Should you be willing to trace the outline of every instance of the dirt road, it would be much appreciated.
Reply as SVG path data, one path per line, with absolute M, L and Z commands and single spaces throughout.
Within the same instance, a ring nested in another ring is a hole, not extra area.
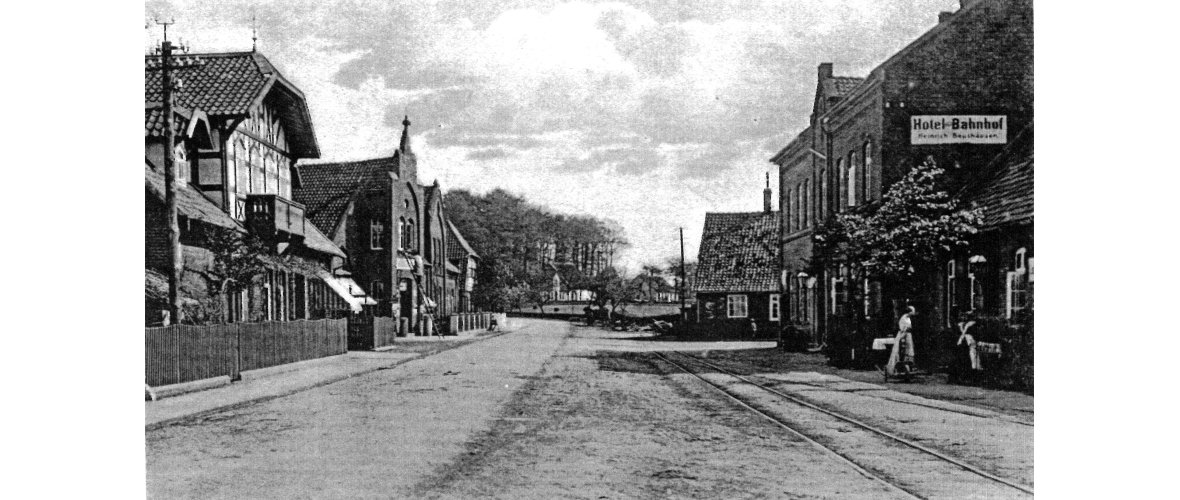
M 711 351 L 764 347 L 747 343 L 667 343 L 636 340 L 625 334 L 541 320 L 525 322 L 519 331 L 443 352 L 388 369 L 267 402 L 148 432 L 148 491 L 151 498 L 698 498 L 897 498 L 899 493 L 838 463 L 812 445 L 718 395 L 711 387 L 670 371 L 648 351 Z M 973 459 L 1018 477 L 1031 473 L 1031 445 L 1020 444 L 1025 431 L 987 420 L 987 435 L 965 437 Z M 949 416 L 936 408 L 908 405 L 898 418 L 881 418 L 923 431 L 948 418 L 974 422 L 968 415 Z M 860 416 L 876 416 L 873 398 L 824 391 L 825 404 L 849 404 Z M 883 411 L 898 412 L 898 403 L 885 401 Z M 981 442 L 998 433 L 1005 435 L 1004 442 Z

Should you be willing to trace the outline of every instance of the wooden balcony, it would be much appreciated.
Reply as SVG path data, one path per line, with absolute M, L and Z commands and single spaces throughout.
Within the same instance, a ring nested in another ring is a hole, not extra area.
M 298 203 L 273 194 L 249 194 L 246 201 L 246 222 L 249 230 L 266 239 L 284 242 L 300 240 L 305 236 L 306 224 L 304 213 L 305 207 Z

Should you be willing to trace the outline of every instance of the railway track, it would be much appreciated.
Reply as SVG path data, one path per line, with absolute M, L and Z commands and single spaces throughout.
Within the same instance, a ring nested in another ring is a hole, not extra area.
M 1031 487 L 990 473 L 964 461 L 849 416 L 819 406 L 693 356 L 677 353 L 673 355 L 656 352 L 655 356 L 666 363 L 704 382 L 737 404 L 808 443 L 819 451 L 894 492 L 908 498 L 1026 498 L 1034 494 Z
M 1033 423 L 1011 416 L 996 412 L 994 416 L 973 412 L 959 410 L 942 406 L 901 399 L 891 398 L 858 390 L 856 391 L 841 391 L 851 394 L 896 403 L 932 409 L 944 412 L 970 416 L 979 418 L 1000 420 L 1006 422 L 1029 427 L 1034 427 Z M 793 380 L 787 381 L 769 378 L 749 373 L 740 373 L 730 370 L 731 373 L 754 379 L 768 381 L 772 383 L 787 383 L 795 385 L 801 385 L 832 390 L 829 386 L 819 383 Z M 711 364 L 715 369 L 721 369 L 719 365 L 707 361 L 695 356 L 679 353 L 689 357 L 699 362 Z

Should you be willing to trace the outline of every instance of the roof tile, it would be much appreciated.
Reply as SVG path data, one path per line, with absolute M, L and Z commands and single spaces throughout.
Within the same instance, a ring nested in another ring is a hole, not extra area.
M 700 246 L 695 288 L 697 292 L 774 292 L 779 290 L 779 235 L 778 212 L 749 212 L 745 213 L 707 213 Z

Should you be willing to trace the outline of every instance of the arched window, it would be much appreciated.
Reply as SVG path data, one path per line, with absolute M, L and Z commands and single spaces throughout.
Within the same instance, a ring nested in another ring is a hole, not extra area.
M 784 189 L 783 218 L 786 233 L 789 233 L 793 231 L 792 217 L 794 213 L 792 207 L 792 197 L 790 192 Z
M 863 173 L 864 179 L 863 186 L 863 190 L 865 194 L 863 198 L 866 202 L 876 198 L 876 194 L 873 190 L 872 177 L 874 174 L 872 166 L 873 165 L 872 154 L 872 142 L 866 141 L 863 147 Z
M 407 243 L 406 220 L 404 217 L 400 217 L 398 223 L 398 249 L 408 249 Z
M 857 169 L 855 152 L 851 151 L 848 155 L 847 190 L 847 205 L 850 207 L 856 206 L 857 202 L 856 191 L 857 193 Z
M 828 182 L 826 173 L 826 169 L 821 169 L 819 174 L 820 184 L 820 188 L 819 193 L 820 201 L 818 209 L 818 219 L 822 221 L 826 219 L 826 213 L 828 198 L 827 194 L 828 188 Z
M 836 199 L 837 205 L 837 212 L 844 212 L 847 205 L 846 197 L 847 191 L 847 173 L 844 168 L 844 161 L 842 158 L 836 160 L 836 174 L 838 178 L 837 185 Z
M 811 227 L 812 222 L 811 191 L 810 179 L 808 179 L 803 182 L 803 202 L 804 208 L 803 207 L 804 228 Z
M 805 216 L 804 214 L 806 210 L 804 199 L 804 187 L 802 181 L 796 185 L 796 229 L 801 230 L 805 228 Z

